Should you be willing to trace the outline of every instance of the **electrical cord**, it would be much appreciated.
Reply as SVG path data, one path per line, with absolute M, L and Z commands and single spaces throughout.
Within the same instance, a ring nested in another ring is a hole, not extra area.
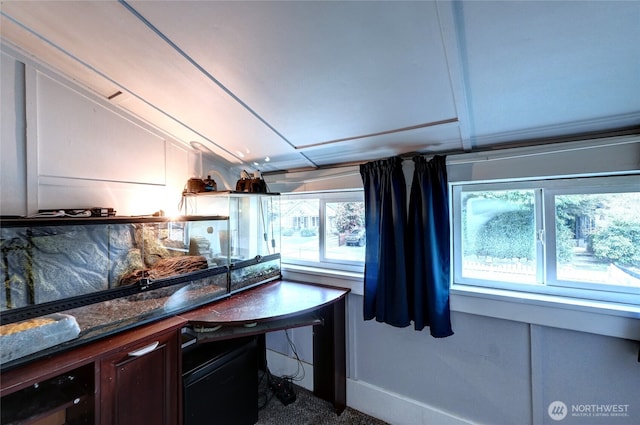
M 275 395 L 285 406 L 295 401 L 296 395 L 293 385 L 290 379 L 285 377 L 279 377 L 272 374 L 267 367 L 265 372 L 258 371 L 260 374 L 258 386 L 258 409 L 260 410 L 266 407 Z
M 298 354 L 295 345 L 290 337 L 287 329 L 285 329 L 284 332 L 288 343 L 297 362 L 297 369 L 295 373 L 291 375 L 284 376 L 292 381 L 299 382 L 305 378 L 306 374 L 303 363 Z
M 258 408 L 261 409 L 265 407 L 274 396 L 280 400 L 285 406 L 294 402 L 297 397 L 295 390 L 294 382 L 298 382 L 303 380 L 305 376 L 305 371 L 304 366 L 298 354 L 295 346 L 289 335 L 288 331 L 284 330 L 288 343 L 297 361 L 298 366 L 296 372 L 290 375 L 275 376 L 270 372 L 268 366 L 259 381 L 259 399 Z M 263 381 L 266 375 L 266 382 Z
M 267 367 L 267 371 L 258 371 L 259 375 L 258 388 L 258 409 L 260 410 L 266 407 L 275 394 L 271 389 L 270 378 L 271 375 Z
M 286 376 L 279 377 L 269 374 L 269 386 L 274 395 L 280 400 L 283 405 L 287 405 L 292 403 L 296 400 L 297 396 L 291 378 Z

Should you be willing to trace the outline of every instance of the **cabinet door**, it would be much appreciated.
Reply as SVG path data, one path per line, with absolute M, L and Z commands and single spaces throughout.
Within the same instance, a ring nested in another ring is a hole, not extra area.
M 142 424 L 173 425 L 178 424 L 179 353 L 178 334 L 175 330 L 169 333 L 142 340 L 101 361 L 101 423 L 112 425 L 138 425 Z

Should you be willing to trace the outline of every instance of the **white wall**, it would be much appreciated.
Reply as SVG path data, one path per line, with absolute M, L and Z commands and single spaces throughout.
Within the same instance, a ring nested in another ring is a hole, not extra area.
M 12 214 L 23 215 L 26 211 L 26 145 L 25 118 L 24 114 L 25 106 L 24 89 L 25 91 L 24 65 L 2 52 L 0 56 L 0 74 L 1 78 L 0 85 L 0 138 L 0 213 L 6 215 Z
M 640 364 L 638 360 L 639 343 L 635 341 L 454 311 L 452 313 L 453 336 L 443 339 L 432 338 L 427 331 L 417 332 L 410 327 L 401 329 L 362 319 L 362 295 L 350 294 L 348 300 L 348 377 L 347 404 L 353 407 L 394 424 L 416 425 L 421 424 L 555 424 L 546 411 L 552 401 L 563 401 L 567 406 L 598 405 L 627 405 L 628 417 L 566 417 L 561 424 L 637 424 L 640 417 Z M 268 335 L 268 347 L 273 351 L 268 358 L 270 370 L 277 374 L 293 374 L 298 366 L 291 360 L 293 354 L 281 331 Z M 288 331 L 304 364 L 306 377 L 301 385 L 312 389 L 312 335 L 310 327 Z
M 42 209 L 113 207 L 119 215 L 146 215 L 163 209 L 167 214 L 177 213 L 182 191 L 188 178 L 202 175 L 204 168 L 226 169 L 208 161 L 203 165 L 201 155 L 185 144 L 133 117 L 106 100 L 3 46 L 1 59 L 2 73 L 2 137 L 0 147 L 1 170 L 0 215 L 31 215 Z

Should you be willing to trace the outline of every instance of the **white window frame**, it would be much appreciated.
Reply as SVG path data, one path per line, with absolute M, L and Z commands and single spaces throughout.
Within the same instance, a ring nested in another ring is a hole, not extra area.
M 483 152 L 447 156 L 447 171 L 450 190 L 453 184 L 518 181 L 565 178 L 600 177 L 623 175 L 639 175 L 638 158 L 640 151 L 640 133 L 619 136 L 562 143 L 540 146 L 520 147 Z M 640 340 L 640 308 L 636 305 L 583 299 L 563 296 L 459 284 L 455 284 L 452 267 L 450 298 L 451 311 L 525 323 L 629 339 Z M 454 242 L 452 237 L 451 255 L 453 259 Z
M 346 190 L 344 191 L 333 191 L 299 192 L 281 193 L 281 199 L 285 200 L 290 197 L 300 199 L 319 199 L 319 224 L 318 228 L 319 250 L 319 261 L 313 261 L 300 259 L 282 258 L 283 269 L 292 269 L 303 267 L 308 269 L 312 268 L 361 274 L 364 269 L 364 261 L 358 261 L 340 260 L 326 257 L 325 254 L 326 219 L 325 214 L 327 203 L 338 202 L 364 202 L 364 190 Z
M 597 284 L 573 281 L 561 281 L 556 279 L 555 220 L 554 196 L 568 194 L 615 193 L 630 191 L 637 191 L 640 186 L 640 176 L 636 175 L 623 176 L 559 179 L 545 179 L 541 180 L 452 184 L 451 206 L 453 213 L 453 287 L 466 286 L 473 286 L 512 291 L 516 294 L 521 292 L 635 305 L 640 305 L 640 288 L 636 288 L 609 284 Z M 460 202 L 462 194 L 469 191 L 516 190 L 533 189 L 535 196 L 535 220 L 536 246 L 536 283 L 529 284 L 462 277 L 462 251 L 461 246 L 462 232 L 461 207 Z
M 640 288 L 632 288 L 610 284 L 593 284 L 584 282 L 564 281 L 556 279 L 556 256 L 554 255 L 556 238 L 556 226 L 549 224 L 547 232 L 548 238 L 546 242 L 548 248 L 546 254 L 545 260 L 548 270 L 547 275 L 549 276 L 547 286 L 557 288 L 566 288 L 573 293 L 585 294 L 585 298 L 603 299 L 618 302 L 630 302 L 628 295 L 636 295 L 634 304 L 640 304 Z M 574 179 L 571 185 L 567 185 L 554 181 L 545 192 L 545 205 L 555 206 L 554 197 L 560 195 L 579 194 L 635 192 L 640 191 L 640 176 L 636 175 L 629 176 L 616 176 L 581 179 Z M 545 220 L 549 223 L 555 219 L 553 208 L 545 208 Z

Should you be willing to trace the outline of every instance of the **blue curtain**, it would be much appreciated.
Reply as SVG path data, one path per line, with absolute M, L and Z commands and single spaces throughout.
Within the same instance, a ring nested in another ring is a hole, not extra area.
M 407 277 L 409 284 L 408 291 L 410 303 L 410 314 L 416 330 L 421 330 L 428 325 L 433 337 L 446 337 L 453 334 L 450 319 L 449 297 L 450 275 L 450 250 L 448 192 L 446 168 L 446 157 L 437 155 L 430 161 L 419 155 L 412 159 L 415 165 L 411 189 L 408 214 L 407 251 Z
M 398 157 L 389 158 L 360 165 L 360 172 L 364 186 L 365 224 L 367 239 L 365 251 L 364 312 L 364 320 L 374 319 L 399 327 L 407 327 L 410 323 L 405 260 L 404 239 L 406 228 L 406 185 L 402 167 L 402 159 Z

